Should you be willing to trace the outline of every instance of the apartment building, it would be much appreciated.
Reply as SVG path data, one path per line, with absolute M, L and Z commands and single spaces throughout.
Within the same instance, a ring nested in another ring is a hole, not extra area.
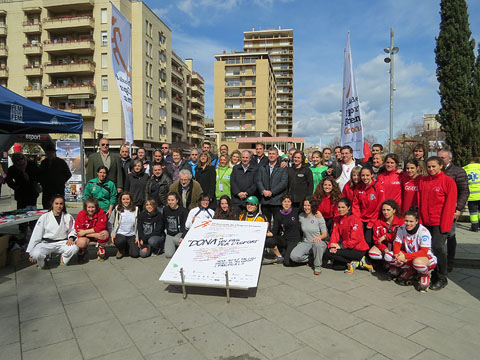
M 215 55 L 216 61 L 214 65 L 214 131 L 220 134 L 220 142 L 228 145 L 231 150 L 238 148 L 236 138 L 247 137 L 262 137 L 276 136 L 276 126 L 275 122 L 276 112 L 276 87 L 273 69 L 268 52 L 245 53 L 247 52 L 234 52 Z
M 43 104 L 63 110 L 82 114 L 84 122 L 84 137 L 87 150 L 92 150 L 97 138 L 101 135 L 110 138 L 112 147 L 118 147 L 124 142 L 125 132 L 122 108 L 116 83 L 112 69 L 109 46 L 111 7 L 112 2 L 132 24 L 132 89 L 135 145 L 154 149 L 163 141 L 172 142 L 172 121 L 169 95 L 171 91 L 171 30 L 142 2 L 126 0 L 33 0 L 17 1 L 13 0 L 0 3 L 0 83 L 17 93 Z
M 204 80 L 198 73 L 193 70 L 193 59 L 187 59 L 184 61 L 172 50 L 171 63 L 171 105 L 172 127 L 172 143 L 176 146 L 192 145 L 197 146 L 203 141 L 204 100 Z
M 290 137 L 293 136 L 293 91 L 294 69 L 294 60 L 293 29 L 279 29 L 257 30 L 253 29 L 244 33 L 244 52 L 254 52 L 265 51 L 269 53 L 276 80 L 277 89 L 276 120 L 276 131 L 278 136 Z

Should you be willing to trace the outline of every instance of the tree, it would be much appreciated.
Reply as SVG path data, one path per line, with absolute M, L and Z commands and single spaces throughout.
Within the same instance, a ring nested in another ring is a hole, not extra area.
M 439 91 L 441 103 L 441 108 L 437 118 L 446 134 L 446 142 L 452 152 L 456 162 L 462 165 L 466 164 L 472 156 L 472 152 L 477 147 L 478 127 L 472 117 L 472 79 L 475 62 L 474 41 L 471 37 L 468 18 L 467 5 L 465 0 L 442 0 L 440 4 L 441 10 L 441 17 L 440 30 L 435 51 L 437 67 L 437 78 L 439 82 Z
M 479 43 L 477 57 L 474 70 L 471 89 L 472 89 L 471 99 L 472 101 L 472 120 L 477 127 L 477 129 L 480 128 L 480 45 Z M 479 133 L 477 132 L 475 137 L 477 141 L 476 145 L 472 151 L 474 156 L 480 156 L 480 144 Z

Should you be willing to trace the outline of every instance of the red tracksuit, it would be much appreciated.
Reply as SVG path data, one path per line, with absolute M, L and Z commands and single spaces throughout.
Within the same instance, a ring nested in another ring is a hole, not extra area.
M 420 180 L 422 176 L 421 174 L 414 179 L 410 178 L 408 175 L 402 178 L 402 202 L 401 209 L 403 214 L 412 206 L 418 206 L 418 192 Z
M 373 223 L 378 219 L 380 206 L 384 200 L 384 190 L 381 184 L 372 180 L 371 184 L 367 186 L 363 183 L 362 183 L 355 189 L 352 209 L 354 214 L 361 218 L 362 222 L 368 223 L 367 225 L 369 228 L 373 227 Z
M 86 214 L 85 210 L 81 210 L 78 214 L 76 218 L 74 227 L 77 232 L 81 230 L 94 229 L 95 233 L 98 233 L 104 230 L 107 230 L 107 218 L 105 213 L 103 209 L 99 209 L 99 211 L 95 213 L 91 220 Z M 98 244 L 104 244 L 108 242 L 109 238 L 105 240 L 98 240 Z
M 350 180 L 344 187 L 342 193 L 342 197 L 347 198 L 353 202 L 354 192 L 354 188 L 352 187 L 352 183 Z
M 442 172 L 438 174 L 426 176 L 421 178 L 419 188 L 419 212 L 421 225 L 430 226 L 440 226 L 440 232 L 449 232 L 453 224 L 457 200 L 457 187 L 454 180 Z
M 395 240 L 397 232 L 398 227 L 404 224 L 403 219 L 396 216 L 394 216 L 392 223 L 389 228 L 384 217 L 382 216 L 377 220 L 375 222 L 373 228 L 373 238 L 375 245 L 379 250 L 383 252 L 384 250 L 388 248 L 388 244 L 392 244 Z M 383 235 L 387 235 L 384 241 L 380 243 L 379 240 Z
M 318 211 L 320 211 L 325 219 L 329 219 L 334 217 L 338 215 L 338 210 L 337 205 L 338 204 L 331 201 L 331 196 L 330 195 L 323 197 L 319 204 Z
M 333 221 L 333 229 L 328 247 L 331 247 L 331 244 L 335 243 L 339 243 L 346 249 L 353 249 L 361 251 L 366 251 L 370 248 L 364 238 L 362 219 L 353 214 L 352 215 L 336 216 Z
M 381 184 L 384 190 L 385 195 L 384 200 L 391 199 L 397 202 L 397 203 L 401 209 L 402 203 L 402 177 L 405 175 L 398 174 L 396 170 L 389 172 L 385 171 L 377 176 L 377 183 Z

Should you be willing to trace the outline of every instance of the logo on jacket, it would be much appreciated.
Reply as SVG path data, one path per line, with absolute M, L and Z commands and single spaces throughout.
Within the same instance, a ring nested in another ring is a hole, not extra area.
M 441 190 L 441 188 L 439 187 L 434 187 L 433 190 L 437 192 L 440 192 Z
M 374 193 L 370 194 L 370 200 L 375 200 L 376 198 L 374 194 L 372 194 Z
M 356 229 L 357 231 L 358 225 L 358 224 L 354 224 L 352 229 L 355 231 Z
M 479 180 L 479 174 L 475 172 L 474 173 L 473 171 L 468 174 L 468 180 L 472 182 L 475 181 Z

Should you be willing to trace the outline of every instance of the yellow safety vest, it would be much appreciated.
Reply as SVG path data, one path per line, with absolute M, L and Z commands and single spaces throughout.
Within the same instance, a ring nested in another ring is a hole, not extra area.
M 480 163 L 472 163 L 463 167 L 467 174 L 468 178 L 468 182 L 470 194 L 468 201 L 480 201 Z

